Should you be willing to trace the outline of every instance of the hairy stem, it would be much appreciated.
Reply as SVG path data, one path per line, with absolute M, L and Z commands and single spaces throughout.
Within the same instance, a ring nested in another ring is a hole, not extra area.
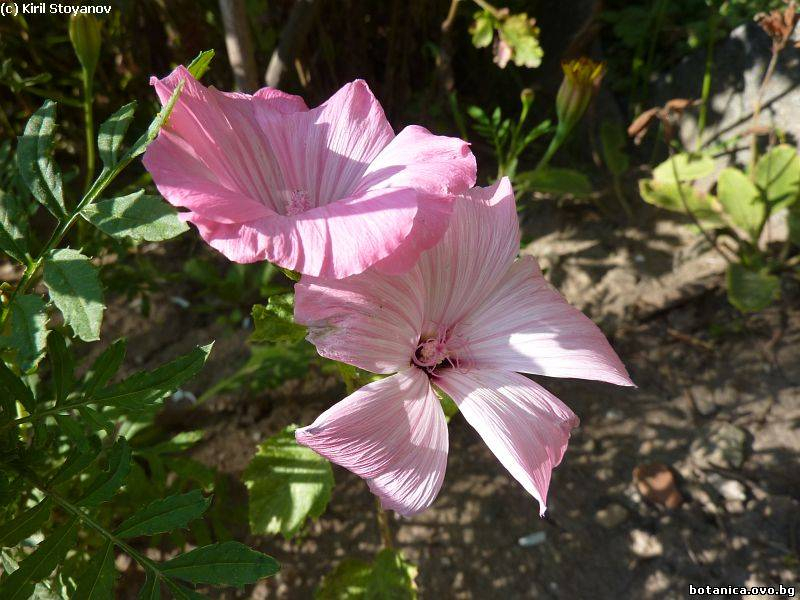
M 85 125 L 86 163 L 86 169 L 84 191 L 89 191 L 95 175 L 95 153 L 93 111 L 93 79 L 92 75 L 86 68 L 82 68 L 83 97 L 82 101 Z

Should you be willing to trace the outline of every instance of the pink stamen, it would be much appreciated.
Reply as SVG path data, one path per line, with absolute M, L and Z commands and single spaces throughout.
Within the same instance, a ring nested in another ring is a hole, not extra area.
M 295 190 L 287 203 L 286 214 L 290 216 L 302 213 L 312 208 L 310 199 L 307 193 L 302 190 Z

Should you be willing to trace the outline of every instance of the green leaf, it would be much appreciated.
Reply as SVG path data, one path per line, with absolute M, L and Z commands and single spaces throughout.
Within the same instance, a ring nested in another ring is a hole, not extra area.
M 50 297 L 62 313 L 66 324 L 70 325 L 76 336 L 86 341 L 98 340 L 104 307 L 98 271 L 86 256 L 73 249 L 66 248 L 52 251 L 45 261 L 43 280 L 49 291 Z
M 314 596 L 316 600 L 412 600 L 417 598 L 417 590 L 414 580 L 417 573 L 416 567 L 405 561 L 399 552 L 391 549 L 384 549 L 377 556 L 373 564 L 357 559 L 345 559 L 332 571 L 324 577 Z
M 487 47 L 492 43 L 494 35 L 494 25 L 495 21 L 488 11 L 479 11 L 474 16 L 475 20 L 469 31 L 472 36 L 472 44 L 477 48 Z
M 196 80 L 200 80 L 204 74 L 208 71 L 211 62 L 215 55 L 215 50 L 211 50 L 201 51 L 190 63 L 187 68 L 190 73 Z
M 33 412 L 35 403 L 34 397 L 30 389 L 21 378 L 16 375 L 0 360 L 0 390 L 2 390 L 3 404 L 4 410 L 8 408 L 4 400 L 9 400 L 12 404 L 12 408 L 9 412 L 13 412 L 13 402 L 16 401 L 24 406 L 28 412 Z
M 682 182 L 692 181 L 698 179 L 711 175 L 715 169 L 715 164 L 714 160 L 710 155 L 703 153 L 679 153 L 674 155 L 654 168 L 653 173 L 653 179 L 662 183 L 676 183 L 676 180 Z M 675 175 L 677 171 L 677 180 Z
M 138 597 L 138 600 L 160 600 L 161 596 L 159 579 L 153 571 L 149 569 L 146 569 L 146 578 L 145 583 L 140 590 Z
M 10 195 L 0 189 L 0 249 L 19 263 L 25 263 L 28 249 L 24 231 L 20 225 L 20 221 L 24 216 L 21 211 L 16 210 L 18 202 Z
M 0 546 L 5 547 L 14 547 L 27 538 L 41 529 L 42 525 L 49 519 L 52 509 L 52 505 L 49 499 L 45 499 L 35 506 L 28 509 L 20 515 L 10 521 L 0 525 Z
M 710 227 L 720 227 L 724 225 L 719 212 L 715 210 L 716 200 L 713 195 L 700 192 L 691 185 L 684 183 L 680 184 L 672 183 L 657 182 L 653 180 L 639 180 L 639 187 L 640 194 L 643 200 L 651 205 L 675 212 L 686 214 L 690 212 L 703 224 Z
M 61 174 L 53 158 L 56 104 L 48 99 L 28 120 L 22 136 L 18 138 L 17 161 L 21 177 L 34 197 L 50 211 L 57 219 L 63 219 L 66 215 L 63 194 Z
M 176 87 L 167 103 L 161 109 L 149 126 L 147 131 L 140 137 L 128 151 L 120 162 L 127 164 L 131 160 L 144 153 L 148 146 L 157 136 L 162 127 L 166 124 L 171 113 L 185 85 L 185 81 L 182 79 Z
M 78 520 L 74 518 L 55 530 L 38 546 L 36 550 L 21 562 L 18 569 L 4 578 L 0 586 L 0 597 L 4 600 L 27 600 L 33 592 L 34 584 L 48 577 L 75 544 L 78 527 Z
M 604 120 L 601 125 L 600 130 L 600 135 L 604 160 L 610 172 L 615 176 L 619 176 L 629 169 L 630 160 L 626 152 L 627 137 L 625 132 L 621 125 L 617 122 L 608 120 Z
M 212 499 L 203 496 L 200 490 L 193 490 L 187 493 L 174 495 L 165 498 L 156 500 L 124 521 L 115 532 L 118 537 L 125 538 L 158 534 L 186 527 L 189 522 L 202 516 L 210 505 Z
M 45 348 L 47 332 L 45 328 L 47 320 L 44 301 L 38 295 L 24 295 L 16 297 L 11 305 L 11 333 L 4 341 L 10 347 L 16 350 L 17 364 L 22 372 L 27 372 L 37 365 L 43 354 Z
M 784 144 L 776 146 L 759 158 L 755 166 L 754 177 L 754 183 L 764 196 L 773 211 L 795 203 L 800 192 L 800 159 L 795 148 Z
M 124 359 L 126 351 L 126 339 L 119 339 L 106 348 L 96 360 L 88 372 L 84 380 L 83 386 L 84 392 L 87 397 L 92 397 L 97 389 L 105 385 L 118 370 Z
M 262 578 L 274 575 L 279 571 L 279 565 L 273 558 L 249 548 L 243 544 L 233 541 L 228 541 L 198 548 L 174 558 L 162 564 L 161 569 L 164 574 L 194 583 L 200 583 L 237 586 L 253 583 Z
M 136 102 L 132 102 L 122 107 L 110 116 L 100 127 L 97 141 L 98 143 L 99 155 L 105 167 L 110 168 L 118 163 L 118 155 L 119 149 L 134 115 L 136 106 Z
M 325 575 L 320 585 L 315 591 L 314 600 L 362 600 L 365 596 L 369 577 L 372 571 L 372 564 L 358 559 L 346 558 L 339 563 L 331 572 Z
M 174 208 L 158 196 L 144 195 L 144 189 L 129 195 L 106 200 L 87 206 L 82 212 L 83 217 L 103 232 L 116 238 L 130 238 L 137 241 L 164 241 L 175 237 L 188 230 L 188 226 L 178 218 L 178 213 Z
M 588 196 L 592 191 L 592 187 L 588 178 L 582 173 L 572 169 L 547 167 L 531 171 L 524 172 L 517 175 L 516 181 L 523 190 L 532 190 L 557 195 L 567 194 L 579 197 Z
M 367 582 L 367 587 L 365 596 L 366 600 L 398 600 L 405 599 L 412 600 L 417 598 L 417 589 L 414 581 L 417 573 L 417 568 L 403 559 L 399 552 L 392 549 L 384 549 L 379 552 Z
M 294 432 L 297 426 L 291 426 L 268 439 L 258 447 L 257 453 L 242 475 L 249 492 L 249 514 L 251 531 L 256 534 L 281 534 L 287 539 L 293 537 L 309 518 L 317 519 L 323 513 L 331 497 L 331 491 L 334 483 L 332 470 L 329 462 L 310 449 L 300 445 L 295 441 Z
M 88 439 L 84 431 L 83 423 L 79 420 L 75 419 L 71 416 L 57 414 L 53 416 L 57 423 L 60 432 L 67 436 L 76 448 L 81 451 L 89 451 Z
M 757 188 L 743 172 L 734 168 L 725 168 L 720 175 L 717 184 L 717 194 L 719 201 L 734 224 L 746 231 L 752 241 L 756 241 L 766 214 L 766 206 Z
M 207 600 L 208 597 L 184 586 L 184 585 L 172 580 L 167 580 L 166 582 L 168 587 L 172 593 L 173 598 L 176 600 Z
M 500 25 L 498 29 L 501 37 L 511 48 L 513 52 L 513 60 L 516 65 L 522 67 L 534 68 L 539 66 L 544 53 L 538 41 L 538 35 L 539 31 L 534 22 L 525 12 L 508 16 Z
M 82 506 L 96 506 L 112 498 L 117 491 L 123 484 L 131 465 L 131 448 L 124 437 L 120 437 L 111 449 L 109 453 L 107 470 L 99 474 L 89 486 L 88 491 L 78 503 Z
M 119 406 L 134 407 L 153 403 L 163 398 L 174 391 L 200 371 L 207 359 L 213 344 L 199 347 L 169 363 L 149 372 L 139 372 L 118 383 L 105 388 L 94 395 L 96 402 L 110 406 Z
M 57 330 L 51 330 L 47 339 L 47 345 L 48 357 L 51 363 L 53 382 L 55 390 L 56 404 L 62 404 L 74 387 L 74 361 L 72 355 L 68 350 L 63 336 Z
M 759 311 L 767 307 L 780 296 L 780 282 L 778 277 L 769 273 L 765 270 L 752 270 L 742 265 L 736 263 L 729 265 L 726 278 L 728 298 L 731 304 L 743 312 L 754 312 Z
M 84 572 L 77 580 L 77 588 L 73 596 L 73 600 L 105 600 L 113 598 L 114 584 L 117 574 L 115 565 L 114 544 L 108 540 L 90 562 Z
M 270 297 L 267 306 L 257 304 L 252 307 L 252 315 L 254 326 L 254 331 L 250 339 L 255 342 L 294 342 L 302 340 L 306 334 L 306 328 L 293 322 L 293 313 L 294 297 L 292 293 L 275 295 Z
M 67 481 L 74 476 L 82 472 L 94 462 L 101 451 L 101 444 L 98 436 L 91 436 L 87 438 L 88 442 L 88 449 L 75 449 L 64 462 L 56 473 L 49 482 L 50 486 L 59 484 Z

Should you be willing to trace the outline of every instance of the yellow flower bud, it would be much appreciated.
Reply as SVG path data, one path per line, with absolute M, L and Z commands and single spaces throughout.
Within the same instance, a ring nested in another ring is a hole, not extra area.
M 569 131 L 580 120 L 587 108 L 589 103 L 599 87 L 600 83 L 605 72 L 605 63 L 597 62 L 585 57 L 562 62 L 564 77 L 556 99 L 556 107 L 559 124 L 559 128 Z

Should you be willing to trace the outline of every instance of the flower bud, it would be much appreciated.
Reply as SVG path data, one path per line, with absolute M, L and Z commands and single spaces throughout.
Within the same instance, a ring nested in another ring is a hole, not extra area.
M 597 62 L 585 57 L 581 58 L 562 62 L 562 68 L 564 72 L 564 77 L 556 99 L 556 107 L 560 130 L 570 131 L 582 117 L 599 86 L 605 71 L 605 63 Z
M 83 68 L 91 75 L 93 75 L 99 58 L 100 48 L 101 43 L 100 22 L 93 16 L 89 14 L 74 13 L 70 19 L 69 26 L 69 36 L 77 56 Z

